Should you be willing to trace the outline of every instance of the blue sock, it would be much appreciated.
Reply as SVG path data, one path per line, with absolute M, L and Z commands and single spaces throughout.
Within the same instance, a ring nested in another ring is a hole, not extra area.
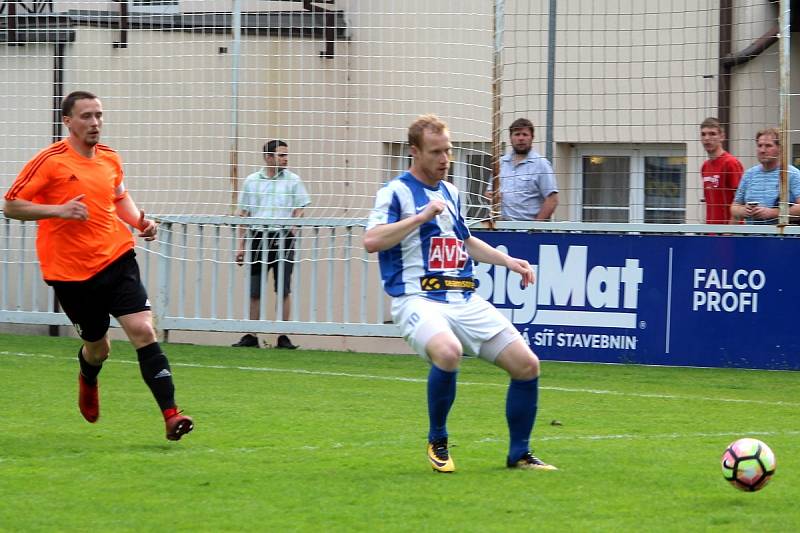
M 506 416 L 508 424 L 510 437 L 509 460 L 515 462 L 524 454 L 530 450 L 529 441 L 536 417 L 538 400 L 538 377 L 527 381 L 511 380 L 509 385 L 506 402 Z
M 448 435 L 446 428 L 447 417 L 456 395 L 456 379 L 458 371 L 451 372 L 445 371 L 432 364 L 429 374 L 427 388 L 429 423 L 429 442 L 442 438 L 446 438 Z

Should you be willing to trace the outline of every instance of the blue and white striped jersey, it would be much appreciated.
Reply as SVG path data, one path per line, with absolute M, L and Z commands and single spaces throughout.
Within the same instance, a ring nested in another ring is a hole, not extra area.
M 391 297 L 418 294 L 430 299 L 445 302 L 461 302 L 468 298 L 473 290 L 461 288 L 447 288 L 431 289 L 429 283 L 423 290 L 422 277 L 450 278 L 451 287 L 457 287 L 461 280 L 471 278 L 473 274 L 473 264 L 466 251 L 464 241 L 471 236 L 460 210 L 460 202 L 457 189 L 452 184 L 442 181 L 435 187 L 430 187 L 417 180 L 409 171 L 389 181 L 377 194 L 375 206 L 370 215 L 367 227 L 368 230 L 378 225 L 396 222 L 421 212 L 430 201 L 435 199 L 445 202 L 447 209 L 406 236 L 402 242 L 392 248 L 379 252 L 379 262 L 384 289 Z

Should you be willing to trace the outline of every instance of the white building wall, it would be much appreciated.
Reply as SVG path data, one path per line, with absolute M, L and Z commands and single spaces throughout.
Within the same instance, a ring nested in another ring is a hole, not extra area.
M 75 42 L 66 45 L 64 90 L 89 89 L 102 97 L 107 115 L 104 141 L 123 154 L 129 187 L 143 206 L 153 213 L 232 214 L 239 181 L 262 164 L 261 145 L 269 138 L 284 138 L 290 143 L 291 165 L 307 182 L 314 201 L 308 216 L 365 216 L 372 204 L 374 192 L 386 177 L 388 145 L 405 142 L 407 125 L 418 114 L 434 112 L 449 121 L 455 142 L 490 142 L 492 124 L 493 2 L 464 0 L 457 5 L 445 0 L 371 1 L 339 0 L 334 7 L 345 11 L 349 39 L 335 42 L 335 58 L 320 58 L 325 42 L 318 39 L 243 36 L 239 76 L 237 181 L 230 163 L 234 115 L 231 35 L 226 34 L 128 30 L 128 48 L 112 48 L 118 30 L 78 27 Z M 687 158 L 687 222 L 703 221 L 698 170 L 705 155 L 697 139 L 700 120 L 717 112 L 718 2 L 669 1 L 645 11 L 638 0 L 607 2 L 578 0 L 558 3 L 554 141 L 554 163 L 563 192 L 556 219 L 570 219 L 580 179 L 573 174 L 575 146 L 583 144 L 657 144 L 683 147 Z M 20 131 L 0 146 L 0 189 L 6 190 L 25 161 L 52 140 L 53 45 L 3 46 L 0 63 L 7 75 L 0 92 L 11 105 L 0 106 L 0 119 Z M 503 59 L 502 140 L 512 119 L 525 114 L 537 125 L 537 151 L 545 153 L 548 2 L 507 0 Z M 730 136 L 731 150 L 748 166 L 755 163 L 753 135 L 757 129 L 778 122 L 778 45 L 734 71 Z M 742 50 L 771 27 L 777 9 L 769 2 L 741 0 L 735 1 L 733 51 Z M 228 12 L 232 2 L 219 0 L 180 0 L 181 12 Z M 116 10 L 120 4 L 110 1 L 56 2 L 53 10 L 83 9 Z M 241 1 L 243 11 L 300 9 L 298 2 Z M 794 106 L 792 123 L 800 123 L 800 106 Z

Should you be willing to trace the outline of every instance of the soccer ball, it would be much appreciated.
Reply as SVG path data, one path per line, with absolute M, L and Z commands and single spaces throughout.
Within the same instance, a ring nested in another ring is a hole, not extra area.
M 764 442 L 751 438 L 742 438 L 731 443 L 722 455 L 721 464 L 724 477 L 734 486 L 740 490 L 752 492 L 762 489 L 769 481 L 775 472 L 776 464 L 774 453 Z

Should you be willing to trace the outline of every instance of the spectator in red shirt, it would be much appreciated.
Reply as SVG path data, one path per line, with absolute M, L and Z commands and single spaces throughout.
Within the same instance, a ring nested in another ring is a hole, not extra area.
M 700 124 L 701 142 L 709 157 L 702 165 L 701 170 L 706 208 L 706 224 L 735 224 L 740 223 L 731 217 L 729 207 L 733 199 L 743 173 L 743 167 L 741 163 L 735 156 L 724 150 L 723 145 L 727 135 L 718 119 L 709 117 Z

